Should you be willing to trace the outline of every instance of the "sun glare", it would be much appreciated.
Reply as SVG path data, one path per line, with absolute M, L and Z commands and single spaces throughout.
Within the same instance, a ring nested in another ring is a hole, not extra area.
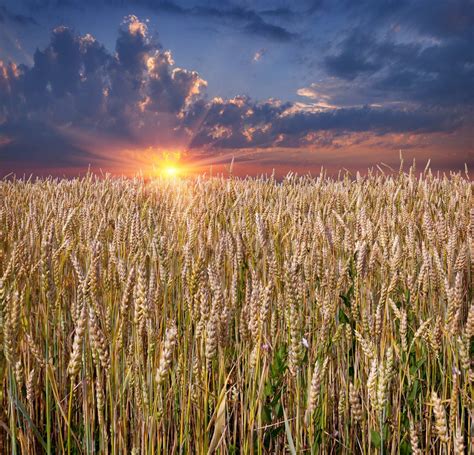
M 181 170 L 178 166 L 174 165 L 170 165 L 166 164 L 168 165 L 163 166 L 161 174 L 165 177 L 171 178 L 176 177 L 177 177 L 182 174 Z
M 166 151 L 156 150 L 150 148 L 145 151 L 144 155 L 148 161 L 148 164 L 144 166 L 148 169 L 147 175 L 154 178 L 176 179 L 187 176 L 190 171 L 189 163 L 182 161 L 182 152 L 177 150 Z
M 174 177 L 178 175 L 179 173 L 179 169 L 175 166 L 166 166 L 164 169 L 164 174 L 169 177 Z

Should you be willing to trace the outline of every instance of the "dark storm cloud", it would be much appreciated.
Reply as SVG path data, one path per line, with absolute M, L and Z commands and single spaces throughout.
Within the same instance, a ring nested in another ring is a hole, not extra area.
M 381 53 L 386 52 L 390 57 L 386 64 L 388 70 L 374 79 L 373 83 L 375 88 L 387 91 L 398 92 L 402 96 L 427 104 L 451 106 L 474 106 L 474 54 L 472 46 L 474 39 L 474 34 L 473 39 L 469 40 L 454 38 L 435 45 L 422 48 L 414 46 L 409 56 L 394 45 L 381 44 L 379 49 Z
M 383 94 L 387 97 L 434 105 L 455 106 L 462 105 L 471 107 L 474 102 L 474 4 L 460 1 L 452 2 L 454 12 L 449 13 L 439 2 L 433 1 L 422 10 L 407 2 L 405 8 L 399 5 L 396 15 L 389 15 L 393 30 L 389 33 L 383 28 L 368 31 L 365 22 L 366 16 L 362 17 L 357 25 L 353 26 L 324 59 L 325 67 L 329 75 L 352 81 L 357 78 L 364 87 L 375 94 Z M 407 27 L 407 23 L 411 23 L 402 43 L 398 38 L 398 27 Z M 431 18 L 426 24 L 424 14 Z M 403 21 L 406 16 L 410 16 L 410 21 Z M 412 36 L 411 40 L 407 41 L 406 36 Z M 402 26 L 396 20 L 402 20 Z
M 470 0 L 360 0 L 356 2 L 349 0 L 336 0 L 334 1 L 322 1 L 319 10 L 330 12 L 345 13 L 351 20 L 344 21 L 346 26 L 360 25 L 369 26 L 373 30 L 397 23 L 405 25 L 418 32 L 440 37 L 457 35 L 472 27 L 474 20 L 474 3 Z
M 59 27 L 54 30 L 49 46 L 43 50 L 36 50 L 32 67 L 0 62 L 0 137 L 6 145 L 0 148 L 0 154 L 7 162 L 10 158 L 39 160 L 51 164 L 56 163 L 58 152 L 63 154 L 62 160 L 69 162 L 71 154 L 77 159 L 80 143 L 75 136 L 73 140 L 70 132 L 80 131 L 83 137 L 105 135 L 135 143 L 146 145 L 156 133 L 158 125 L 162 125 L 163 141 L 167 132 L 180 125 L 178 115 L 197 96 L 205 83 L 196 73 L 175 67 L 170 53 L 165 51 L 149 37 L 146 26 L 132 15 L 120 28 L 115 55 L 110 53 L 90 35 L 78 36 L 66 27 Z
M 266 9 L 262 11 L 245 6 L 241 6 L 233 2 L 184 1 L 179 3 L 171 0 L 136 0 L 132 1 L 114 0 L 39 0 L 34 2 L 26 2 L 30 9 L 37 11 L 46 8 L 68 7 L 81 8 L 103 5 L 114 8 L 135 7 L 139 6 L 147 8 L 151 11 L 220 21 L 230 25 L 235 25 L 237 29 L 243 32 L 264 37 L 270 40 L 284 42 L 293 40 L 297 35 L 288 30 L 284 26 L 270 22 L 264 18 L 287 19 L 295 14 L 290 8 Z
M 270 10 L 259 12 L 255 10 L 230 4 L 228 6 L 220 4 L 213 6 L 199 3 L 184 7 L 170 1 L 153 3 L 145 0 L 141 3 L 153 10 L 162 11 L 170 13 L 204 18 L 229 22 L 243 26 L 242 31 L 260 36 L 277 41 L 289 41 L 298 36 L 282 26 L 270 23 L 263 18 L 264 15 L 282 18 L 288 18 L 292 13 L 290 9 Z
M 416 29 L 423 33 L 430 34 L 434 36 L 446 38 L 456 36 L 460 36 L 472 29 L 474 22 L 474 3 L 470 0 L 420 0 L 407 3 L 400 11 L 400 19 L 409 23 Z
M 297 147 L 313 144 L 320 145 L 322 139 L 336 137 L 352 133 L 369 132 L 380 135 L 395 133 L 429 134 L 435 132 L 452 132 L 462 124 L 462 119 L 441 110 L 417 109 L 410 110 L 398 109 L 384 109 L 366 106 L 306 112 L 289 103 L 280 103 L 273 101 L 257 103 L 245 97 L 237 97 L 231 100 L 215 100 L 208 105 L 196 104 L 196 110 L 205 110 L 205 114 L 190 113 L 187 121 L 191 123 L 196 117 L 201 119 L 200 127 L 191 144 L 192 149 L 208 146 L 219 148 L 272 147 L 278 146 Z M 322 134 L 330 131 L 330 136 Z
M 36 167 L 40 168 L 46 165 L 62 168 L 71 167 L 80 167 L 94 159 L 94 155 L 90 153 L 74 143 L 70 138 L 61 134 L 52 127 L 45 127 L 44 121 L 28 121 L 28 129 L 26 132 L 24 123 L 12 122 L 8 125 L 8 134 L 15 139 L 10 143 L 4 149 L 0 148 L 0 162 L 4 162 L 11 163 L 12 168 L 19 167 L 23 164 L 33 168 Z M 7 171 L 0 166 L 1 171 Z M 3 127 L 0 124 L 0 133 Z
M 277 41 L 290 41 L 298 35 L 292 33 L 282 26 L 270 23 L 263 18 L 264 15 L 271 16 L 272 11 L 265 11 L 260 13 L 255 10 L 243 7 L 231 5 L 227 6 L 210 6 L 198 4 L 185 8 L 169 1 L 162 4 L 158 3 L 156 6 L 148 5 L 153 9 L 163 9 L 171 13 L 228 21 L 243 25 L 243 31 Z M 281 17 L 282 9 L 279 14 L 272 15 Z M 288 14 L 283 17 L 287 18 Z
M 357 29 L 353 31 L 343 39 L 338 53 L 334 55 L 328 55 L 325 59 L 325 63 L 329 73 L 338 77 L 351 80 L 363 73 L 372 73 L 380 69 L 382 64 L 374 53 L 374 43 L 370 34 L 361 31 Z
M 154 46 L 150 41 L 146 33 L 145 26 L 137 21 L 131 22 L 129 27 L 123 27 L 119 29 L 119 35 L 116 42 L 116 50 L 119 64 L 128 71 L 133 74 L 141 74 L 144 70 L 146 66 L 146 58 Z
M 384 109 L 364 106 L 355 108 L 344 108 L 316 113 L 300 113 L 279 119 L 275 126 L 278 132 L 285 134 L 305 134 L 315 131 L 339 130 L 353 132 L 372 131 L 380 134 L 391 133 L 428 133 L 444 131 L 452 131 L 460 125 L 460 119 L 451 118 L 441 111 L 433 111 L 422 109 L 408 110 Z

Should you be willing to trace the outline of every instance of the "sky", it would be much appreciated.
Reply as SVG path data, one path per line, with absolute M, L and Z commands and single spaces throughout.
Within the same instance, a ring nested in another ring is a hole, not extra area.
M 319 174 L 321 166 L 335 174 L 340 168 L 358 172 L 377 165 L 384 169 L 399 168 L 401 152 L 406 164 L 415 159 L 421 168 L 430 160 L 433 170 L 448 172 L 474 168 L 474 0 L 261 0 L 243 1 L 211 0 L 0 0 L 0 174 L 75 176 L 90 170 L 125 175 L 158 173 L 168 165 L 189 173 L 229 171 L 239 175 L 284 174 L 290 172 Z

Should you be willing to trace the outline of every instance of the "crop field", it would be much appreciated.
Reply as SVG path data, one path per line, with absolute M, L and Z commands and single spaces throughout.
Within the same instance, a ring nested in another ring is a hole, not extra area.
M 86 177 L 72 180 L 0 180 L 0 453 L 135 454 L 195 453 L 250 454 L 282 453 L 351 454 L 470 454 L 474 444 L 474 289 L 474 215 L 471 180 L 463 174 L 442 177 L 412 169 L 407 172 L 341 178 L 289 176 L 280 182 L 272 178 L 162 178 L 155 180 Z

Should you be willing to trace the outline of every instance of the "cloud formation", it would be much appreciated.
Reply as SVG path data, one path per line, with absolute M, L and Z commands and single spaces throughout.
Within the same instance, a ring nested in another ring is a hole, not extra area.
M 366 133 L 378 136 L 402 134 L 421 135 L 436 133 L 451 134 L 465 125 L 465 111 L 456 105 L 472 104 L 473 87 L 458 95 L 452 85 L 456 83 L 465 84 L 471 76 L 474 66 L 467 64 L 452 71 L 450 80 L 446 74 L 448 64 L 455 65 L 467 51 L 459 40 L 414 49 L 418 53 L 404 70 L 384 72 L 383 68 L 408 59 L 414 51 L 413 45 L 398 44 L 370 36 L 357 29 L 341 41 L 335 54 L 327 55 L 326 62 L 328 71 L 341 80 L 358 81 L 361 75 L 379 75 L 370 83 L 381 90 L 406 92 L 406 97 L 421 102 L 408 104 L 340 104 L 323 91 L 323 85 L 314 84 L 298 91 L 306 102 L 290 103 L 275 99 L 256 101 L 246 96 L 238 96 L 228 99 L 206 97 L 207 82 L 197 72 L 176 66 L 170 51 L 164 49 L 156 38 L 150 34 L 146 23 L 129 15 L 120 26 L 114 52 L 110 52 L 91 35 L 79 35 L 65 26 L 54 28 L 49 46 L 35 52 L 32 66 L 0 62 L 0 159 L 12 168 L 24 164 L 49 167 L 78 167 L 98 161 L 105 164 L 120 160 L 120 149 L 184 149 L 191 154 L 211 156 L 227 150 L 236 151 L 254 149 L 335 147 L 350 135 L 361 137 Z M 396 84 L 388 79 L 398 74 Z M 231 14 L 243 15 L 240 9 Z M 113 150 L 104 154 L 102 148 Z
M 145 8 L 153 12 L 213 20 L 217 20 L 245 33 L 263 37 L 278 42 L 288 42 L 297 38 L 297 34 L 275 22 L 290 17 L 294 14 L 289 8 L 265 8 L 260 11 L 258 8 L 251 7 L 247 4 L 239 6 L 238 2 L 220 1 L 191 1 L 155 0 L 135 0 L 131 2 L 120 0 L 37 0 L 34 4 L 29 6 L 33 10 L 55 7 L 69 7 L 83 8 L 87 6 L 106 6 L 114 8 L 122 8 L 128 6 Z
M 425 0 L 398 2 L 364 0 L 347 4 L 347 14 L 351 16 L 351 25 L 326 54 L 323 61 L 328 75 L 352 82 L 353 86 L 362 87 L 373 94 L 382 94 L 393 99 L 414 101 L 427 105 L 457 106 L 472 107 L 474 102 L 474 2 L 466 0 Z
M 200 94 L 206 83 L 196 72 L 180 68 L 174 65 L 170 52 L 164 50 L 149 36 L 146 24 L 140 21 L 134 16 L 129 16 L 120 27 L 114 55 L 110 53 L 90 35 L 79 36 L 67 27 L 58 27 L 53 32 L 50 44 L 43 50 L 36 50 L 32 67 L 1 62 L 0 67 L 0 134 L 11 139 L 0 151 L 5 159 L 17 157 L 17 150 L 24 150 L 25 157 L 39 162 L 50 161 L 70 162 L 70 155 L 76 155 L 79 147 L 77 134 L 73 141 L 69 139 L 71 131 L 82 131 L 84 136 L 107 136 L 141 146 L 158 141 L 165 146 L 175 141 L 179 135 L 175 130 L 180 124 L 183 113 Z

